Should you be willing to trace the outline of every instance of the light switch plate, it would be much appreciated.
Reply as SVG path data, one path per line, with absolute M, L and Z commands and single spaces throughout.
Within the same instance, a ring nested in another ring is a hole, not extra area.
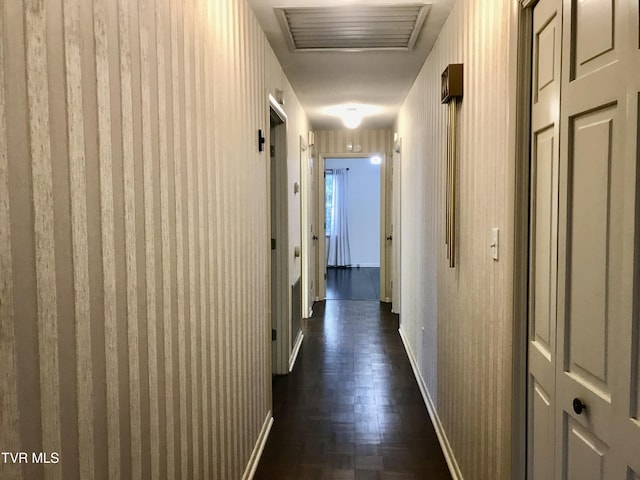
M 499 229 L 497 228 L 493 228 L 491 234 L 491 244 L 490 242 L 491 253 L 492 259 L 497 261 L 499 258 Z

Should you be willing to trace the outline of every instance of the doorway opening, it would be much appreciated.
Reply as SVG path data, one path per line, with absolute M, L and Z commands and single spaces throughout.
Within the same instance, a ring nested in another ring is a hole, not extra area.
M 289 301 L 288 280 L 288 246 L 289 242 L 288 231 L 287 154 L 286 127 L 287 118 L 285 113 L 276 101 L 270 95 L 270 121 L 268 153 L 270 158 L 270 207 L 271 253 L 271 313 L 272 335 L 272 374 L 284 374 L 289 373 L 289 362 L 292 349 L 291 334 L 291 313 Z
M 326 270 L 326 300 L 376 300 L 380 298 L 381 240 L 381 169 L 382 159 L 380 155 L 358 158 L 325 158 L 324 207 L 325 226 L 324 233 L 325 241 L 324 262 Z

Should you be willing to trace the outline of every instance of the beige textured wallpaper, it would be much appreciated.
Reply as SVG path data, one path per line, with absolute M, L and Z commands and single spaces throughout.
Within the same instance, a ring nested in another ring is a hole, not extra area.
M 509 70 L 515 71 L 515 65 L 510 65 L 510 3 L 499 0 L 458 0 L 455 5 L 433 49 L 402 107 L 397 126 L 402 142 L 401 166 L 402 200 L 402 261 L 401 328 L 435 408 L 464 480 L 508 480 L 510 456 L 512 326 L 511 299 L 513 230 L 510 165 L 514 160 L 508 151 L 509 131 L 514 128 L 509 119 Z M 458 112 L 458 252 L 455 269 L 449 269 L 445 249 L 444 185 L 446 161 L 446 106 L 440 103 L 441 73 L 449 63 L 464 63 L 464 97 Z M 491 228 L 500 228 L 500 259 L 496 262 L 490 257 Z
M 267 93 L 286 88 L 288 107 L 295 111 L 290 129 L 292 145 L 308 129 L 305 117 L 253 15 L 243 0 L 13 0 L 0 3 L 0 451 L 29 453 L 28 463 L 0 463 L 0 479 L 241 479 L 271 409 L 271 356 L 269 294 L 268 158 L 257 150 L 257 129 L 268 131 Z M 32 462 L 31 452 L 57 453 L 58 462 L 44 465 Z M 295 150 L 289 162 L 300 161 Z
M 362 153 L 371 153 L 390 154 L 392 147 L 392 133 L 390 129 L 367 129 L 361 128 L 352 130 L 347 129 L 333 130 L 317 130 L 315 133 L 315 151 L 318 155 L 333 154 L 346 154 L 359 153 L 352 150 L 348 150 L 346 146 L 349 144 L 353 146 L 360 145 Z

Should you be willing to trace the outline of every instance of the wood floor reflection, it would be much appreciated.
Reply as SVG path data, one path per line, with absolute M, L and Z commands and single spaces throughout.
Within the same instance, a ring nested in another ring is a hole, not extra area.
M 380 267 L 355 267 L 343 268 L 327 267 L 326 296 L 327 300 L 378 300 L 380 296 Z
M 304 323 L 305 338 L 294 371 L 287 376 L 275 377 L 273 382 L 274 424 L 254 478 L 274 480 L 353 479 L 440 480 L 451 479 L 446 463 L 398 333 L 398 317 L 391 313 L 388 305 L 377 302 L 328 300 L 314 305 L 315 316 Z

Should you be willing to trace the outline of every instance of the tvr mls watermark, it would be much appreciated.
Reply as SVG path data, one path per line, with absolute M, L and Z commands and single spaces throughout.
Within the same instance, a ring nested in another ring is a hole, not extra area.
M 58 464 L 60 460 L 60 456 L 58 452 L 53 452 L 49 453 L 45 452 L 0 452 L 2 463 L 9 464 Z

